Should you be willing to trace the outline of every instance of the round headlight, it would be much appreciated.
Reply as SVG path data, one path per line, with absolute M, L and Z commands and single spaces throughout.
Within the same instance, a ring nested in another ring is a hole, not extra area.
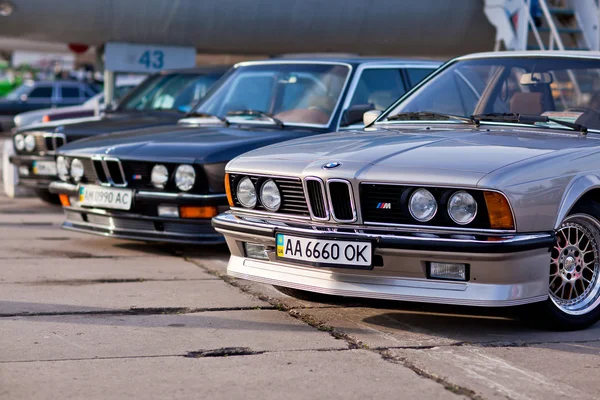
M 83 176 L 84 174 L 84 167 L 82 162 L 78 159 L 74 159 L 71 163 L 70 170 L 71 175 L 73 179 L 77 182 L 79 182 Z
M 175 175 L 175 181 L 176 185 L 179 189 L 183 191 L 187 191 L 191 189 L 194 185 L 196 176 L 193 166 L 184 164 L 177 167 Z
M 159 165 L 154 166 L 151 172 L 151 181 L 154 187 L 161 189 L 164 188 L 168 180 L 169 175 L 168 174 L 168 169 L 163 165 Z
M 27 135 L 24 140 L 25 148 L 26 151 L 31 152 L 35 149 L 35 137 L 32 135 Z
M 470 194 L 464 191 L 460 191 L 453 194 L 448 201 L 448 213 L 451 219 L 457 224 L 464 225 L 468 224 L 474 220 L 477 214 L 477 202 Z
M 260 192 L 260 197 L 262 205 L 269 211 L 276 212 L 280 208 L 281 204 L 281 197 L 280 192 L 277 186 L 273 180 L 267 180 L 262 186 Z
M 257 195 L 255 187 L 250 178 L 245 177 L 238 183 L 237 187 L 236 196 L 241 205 L 247 208 L 254 208 L 257 203 Z
M 413 218 L 420 222 L 426 222 L 432 219 L 436 214 L 438 207 L 435 199 L 431 192 L 422 188 L 415 191 L 411 196 L 409 200 L 409 211 Z
M 14 136 L 14 143 L 16 150 L 21 151 L 25 149 L 25 138 L 22 134 L 18 134 Z
M 57 156 L 56 162 L 57 172 L 60 179 L 64 181 L 67 181 L 69 177 L 69 171 L 68 164 L 66 160 L 63 156 L 59 156 L 58 158 Z

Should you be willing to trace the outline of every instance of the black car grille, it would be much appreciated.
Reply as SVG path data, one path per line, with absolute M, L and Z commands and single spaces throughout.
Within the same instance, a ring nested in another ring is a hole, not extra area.
M 294 215 L 309 216 L 309 212 L 301 180 L 300 179 L 292 178 L 266 177 L 248 176 L 253 182 L 258 194 L 263 183 L 269 179 L 273 180 L 279 189 L 282 197 L 282 202 L 278 213 L 284 213 Z M 246 176 L 244 175 L 230 174 L 230 182 L 233 199 L 236 207 L 243 207 L 236 198 L 236 190 L 238 182 Z M 258 200 L 255 210 L 267 211 Z
M 326 197 L 324 193 L 324 186 L 321 180 L 311 178 L 306 179 L 307 196 L 312 213 L 313 217 L 316 219 L 328 219 L 328 206 L 326 201 Z
M 39 153 L 42 152 L 54 152 L 58 148 L 64 145 L 66 142 L 65 136 L 63 134 L 43 133 L 33 133 L 35 140 L 35 152 Z
M 103 158 L 101 159 L 93 159 L 94 172 L 95 172 L 98 183 L 114 186 L 127 186 L 127 180 L 123 169 L 120 160 L 112 158 Z M 89 176 L 84 175 L 87 181 Z
M 332 208 L 332 213 L 335 220 L 342 222 L 352 222 L 356 220 L 354 204 L 352 198 L 352 191 L 350 183 L 346 181 L 329 180 L 327 184 Z
M 478 205 L 478 211 L 474 221 L 465 226 L 457 224 L 448 216 L 447 207 L 448 198 L 458 189 L 442 188 L 427 188 L 435 198 L 438 204 L 438 211 L 432 220 L 423 223 L 416 220 L 411 216 L 408 207 L 410 196 L 419 187 L 384 184 L 372 184 L 362 183 L 360 187 L 361 212 L 363 221 L 366 226 L 370 223 L 438 226 L 489 229 L 490 227 L 485 199 L 481 190 L 464 190 L 474 197 Z
M 174 177 L 176 169 L 180 164 L 167 163 L 163 164 L 168 168 L 170 178 L 165 188 L 161 189 L 155 188 L 151 182 L 151 174 L 152 168 L 158 163 L 152 162 L 124 160 L 118 160 L 113 158 L 103 159 L 87 159 L 79 158 L 82 162 L 84 166 L 84 178 L 81 182 L 88 183 L 98 183 L 108 185 L 121 186 L 125 186 L 129 188 L 170 192 L 176 192 L 180 191 L 176 186 L 174 182 Z M 203 169 L 194 165 L 196 172 L 196 183 L 189 193 L 207 193 L 209 190 L 207 180 Z

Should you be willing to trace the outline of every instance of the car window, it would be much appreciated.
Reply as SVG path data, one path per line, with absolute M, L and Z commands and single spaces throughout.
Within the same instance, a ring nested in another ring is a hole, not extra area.
M 69 86 L 61 86 L 60 90 L 61 92 L 61 97 L 64 99 L 79 99 L 80 97 L 80 92 L 79 87 Z
M 272 63 L 243 65 L 235 69 L 222 81 L 220 85 L 199 104 L 196 111 L 230 118 L 232 114 L 250 110 L 269 114 L 285 123 L 289 123 L 324 126 L 328 124 L 341 96 L 343 88 L 349 74 L 349 68 L 343 64 L 316 63 Z M 265 119 L 254 115 L 233 116 L 239 121 L 246 123 L 263 123 Z
M 420 82 L 434 71 L 434 69 L 426 68 L 407 68 L 405 70 L 408 77 L 410 87 L 414 86 Z
M 405 83 L 400 69 L 390 68 L 382 69 L 370 68 L 363 71 L 357 84 L 350 106 L 371 104 L 377 110 L 384 110 L 396 100 L 402 96 L 406 91 Z
M 33 84 L 31 81 L 20 86 L 8 94 L 5 98 L 8 100 L 21 100 L 23 96 L 28 94 L 32 90 Z
M 53 90 L 52 86 L 39 86 L 35 88 L 29 93 L 28 98 L 35 99 L 51 99 L 52 97 Z
M 210 86 L 217 78 L 205 80 L 204 76 L 191 74 L 169 74 L 167 75 L 156 75 L 149 78 L 133 90 L 130 95 L 125 98 L 119 108 L 125 110 L 176 110 L 182 112 L 187 112 L 197 101 L 201 94 L 206 92 L 204 86 Z M 199 81 L 204 83 L 197 84 Z
M 425 85 L 428 86 L 435 85 L 436 96 L 425 96 L 417 97 L 413 95 L 408 98 L 413 100 L 410 108 L 410 112 L 414 109 L 420 111 L 433 111 L 446 114 L 465 115 L 472 115 L 483 92 L 487 83 L 494 77 L 494 72 L 487 69 L 476 66 L 472 66 L 469 68 L 463 68 L 448 72 L 447 78 L 442 80 L 438 79 Z

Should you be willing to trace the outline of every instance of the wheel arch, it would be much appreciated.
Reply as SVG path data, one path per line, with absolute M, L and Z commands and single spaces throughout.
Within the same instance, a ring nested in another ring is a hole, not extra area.
M 582 201 L 589 200 L 593 200 L 600 203 L 600 179 L 598 176 L 589 174 L 577 177 L 578 178 L 573 179 L 565 191 L 561 200 L 556 219 L 554 223 L 554 229 L 558 229 L 560 225 L 567 215 L 572 211 L 574 207 Z

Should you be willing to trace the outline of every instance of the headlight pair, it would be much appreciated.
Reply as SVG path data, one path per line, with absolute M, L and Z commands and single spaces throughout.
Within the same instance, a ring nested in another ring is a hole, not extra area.
M 56 164 L 57 170 L 58 175 L 61 180 L 66 181 L 71 177 L 76 182 L 80 182 L 85 172 L 84 166 L 81 160 L 77 159 L 73 159 L 69 164 L 69 160 L 62 156 L 58 156 L 56 160 Z
M 28 152 L 32 152 L 36 147 L 34 135 L 30 134 L 26 136 L 22 134 L 16 134 L 14 137 L 14 145 L 16 150 L 20 151 L 24 150 Z
M 276 183 L 273 180 L 269 179 L 262 183 L 260 190 L 260 202 L 265 209 L 272 212 L 278 211 L 281 205 L 281 195 Z M 258 202 L 259 197 L 255 186 L 251 179 L 246 177 L 239 181 L 236 192 L 236 196 L 241 205 L 247 208 L 255 208 Z
M 477 214 L 477 203 L 473 196 L 465 191 L 457 191 L 450 196 L 447 205 L 447 211 L 450 218 L 456 223 L 460 225 L 465 225 L 471 223 L 475 218 Z M 414 219 L 420 222 L 427 222 L 434 218 L 438 210 L 438 204 L 432 193 L 428 189 L 421 188 L 413 192 L 409 200 L 409 212 Z
M 178 189 L 182 191 L 188 191 L 192 189 L 195 183 L 196 177 L 195 168 L 191 165 L 183 164 L 178 166 L 175 172 L 175 183 Z M 167 167 L 158 163 L 152 168 L 151 175 L 151 183 L 157 188 L 164 189 L 169 179 L 169 172 Z

